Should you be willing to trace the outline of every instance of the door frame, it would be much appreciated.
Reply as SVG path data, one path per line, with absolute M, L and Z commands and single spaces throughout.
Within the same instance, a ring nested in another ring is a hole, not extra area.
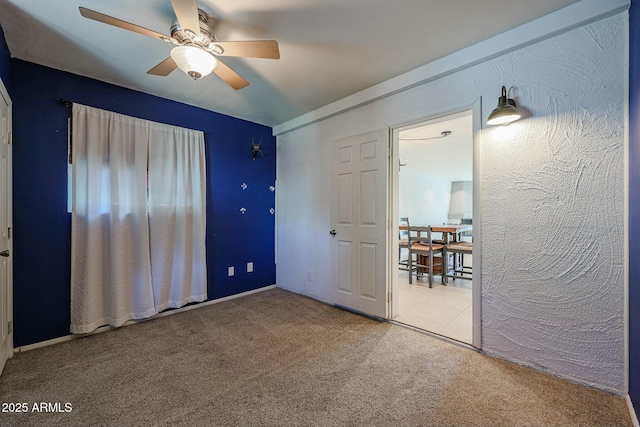
M 12 102 L 7 90 L 1 78 L 0 81 L 0 97 L 3 98 L 0 102 L 5 102 L 7 106 L 7 122 L 8 154 L 7 177 L 7 224 L 9 230 L 13 230 L 12 204 L 12 150 L 13 146 L 12 135 Z M 10 234 L 8 237 L 8 248 L 10 255 L 7 259 L 7 301 L 0 301 L 1 304 L 6 304 L 6 312 L 8 329 L 6 356 L 7 359 L 12 358 L 14 353 L 13 330 L 13 238 Z M 0 366 L 0 375 L 4 367 Z M 0 351 L 5 351 L 5 349 L 0 349 Z
M 399 286 L 397 274 L 393 274 L 396 270 L 398 248 L 399 196 L 399 133 L 401 129 L 421 123 L 437 122 L 449 116 L 470 111 L 472 116 L 473 152 L 473 228 L 472 233 L 474 248 L 472 255 L 473 268 L 472 289 L 472 347 L 482 349 L 481 283 L 482 274 L 481 255 L 482 248 L 481 235 L 482 220 L 481 215 L 482 190 L 480 173 L 482 164 L 481 149 L 482 118 L 481 109 L 481 96 L 471 100 L 465 101 L 436 110 L 421 111 L 387 124 L 391 132 L 391 138 L 392 152 L 390 157 L 389 180 L 390 221 L 392 225 L 389 231 L 390 250 L 388 259 L 389 265 L 390 287 L 389 291 L 391 295 L 388 310 L 390 320 L 399 311 L 398 290 Z

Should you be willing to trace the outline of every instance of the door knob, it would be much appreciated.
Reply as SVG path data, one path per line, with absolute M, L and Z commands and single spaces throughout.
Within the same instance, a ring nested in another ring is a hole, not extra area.
M 0 251 L 0 256 L 4 257 L 8 257 L 10 256 L 10 252 L 9 250 L 5 250 L 1 252 Z
M 333 237 L 334 236 L 337 234 L 335 230 L 336 229 L 334 229 L 330 231 L 330 233 Z

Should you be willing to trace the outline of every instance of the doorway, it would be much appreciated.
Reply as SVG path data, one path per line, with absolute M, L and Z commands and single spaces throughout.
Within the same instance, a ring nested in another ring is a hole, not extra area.
M 406 238 L 406 218 L 410 226 L 431 226 L 454 231 L 433 232 L 432 240 L 441 242 L 456 240 L 474 247 L 473 253 L 455 253 L 437 254 L 442 264 L 446 256 L 448 268 L 444 268 L 434 261 L 431 287 L 425 270 L 407 266 L 408 250 L 394 244 L 390 255 L 392 259 L 392 293 L 391 320 L 468 344 L 480 347 L 480 291 L 479 238 L 479 213 L 479 161 L 477 150 L 480 126 L 479 101 L 469 108 L 404 125 L 393 130 L 393 210 L 396 227 L 392 238 L 398 242 Z M 458 273 L 453 273 L 452 266 L 457 267 Z M 471 274 L 459 274 L 460 270 Z

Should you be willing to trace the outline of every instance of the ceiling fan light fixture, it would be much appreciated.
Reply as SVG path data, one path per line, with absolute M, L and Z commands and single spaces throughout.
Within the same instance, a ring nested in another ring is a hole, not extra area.
M 523 116 L 517 108 L 514 99 L 507 98 L 506 87 L 502 85 L 502 94 L 499 98 L 497 107 L 492 111 L 487 120 L 487 125 L 506 125 L 521 118 Z
M 177 46 L 172 49 L 170 53 L 171 57 L 174 61 L 180 70 L 184 72 L 195 80 L 209 75 L 216 68 L 218 61 L 211 54 L 199 48 L 192 46 Z

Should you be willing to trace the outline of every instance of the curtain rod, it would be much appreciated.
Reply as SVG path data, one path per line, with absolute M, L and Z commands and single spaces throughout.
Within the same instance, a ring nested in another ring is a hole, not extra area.
M 68 108 L 71 107 L 73 103 L 64 99 L 60 99 L 59 102 L 64 105 L 64 106 Z

